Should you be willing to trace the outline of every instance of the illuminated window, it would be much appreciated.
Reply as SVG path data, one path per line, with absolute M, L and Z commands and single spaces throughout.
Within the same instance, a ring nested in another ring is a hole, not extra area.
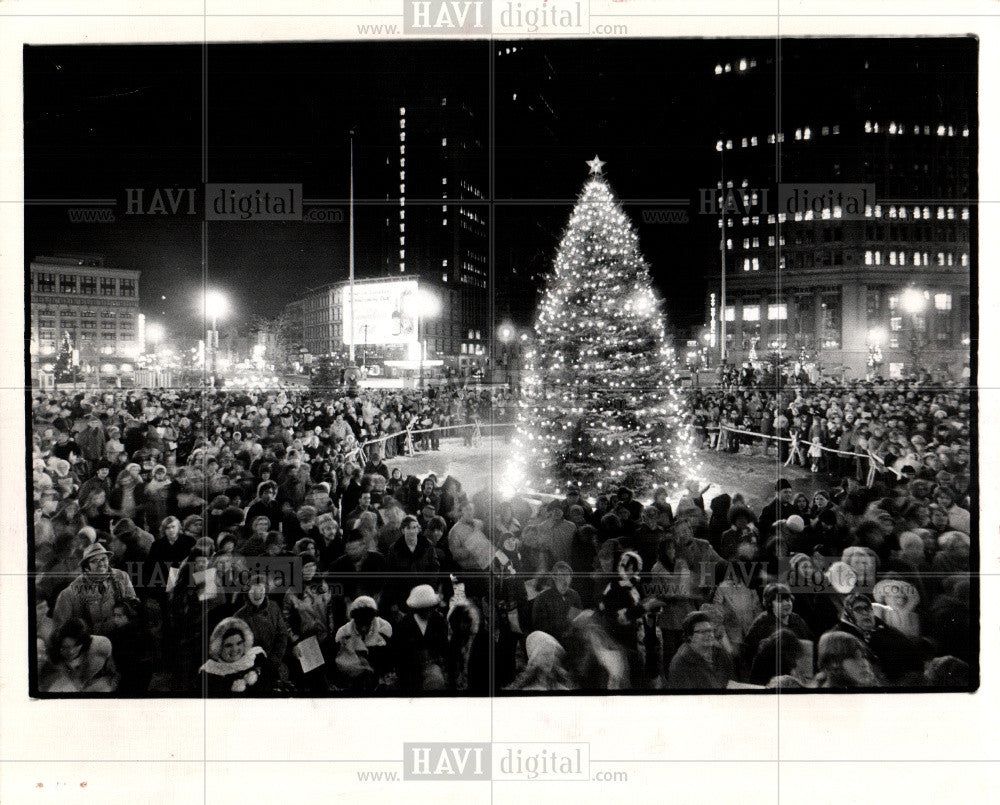
M 725 321 L 730 322 L 735 321 L 735 306 L 726 306 L 724 313 L 724 317 Z
M 950 311 L 952 308 L 952 295 L 949 293 L 938 293 L 934 295 L 934 301 L 935 309 L 939 311 Z
M 751 266 L 753 271 L 759 270 L 759 260 L 756 256 L 751 259 Z
M 441 139 L 441 145 L 442 147 L 446 147 L 448 143 L 448 141 L 446 137 Z
M 399 111 L 400 116 L 404 116 L 406 114 L 406 110 L 405 107 L 401 107 L 400 106 Z
M 742 314 L 743 321 L 760 321 L 760 307 L 757 305 L 743 306 L 743 316 Z
M 873 252 L 870 250 L 865 252 L 865 265 L 873 265 Z
M 787 306 L 784 302 L 779 304 L 768 304 L 768 320 L 787 320 Z

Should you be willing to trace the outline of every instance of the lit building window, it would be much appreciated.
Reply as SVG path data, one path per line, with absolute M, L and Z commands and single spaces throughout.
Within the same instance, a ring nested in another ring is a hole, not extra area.
M 750 269 L 750 262 L 749 258 L 744 258 L 743 266 L 743 270 L 748 272 Z
M 735 306 L 726 306 L 724 313 L 724 317 L 725 321 L 730 322 L 735 321 Z
M 938 293 L 934 295 L 934 301 L 935 309 L 939 311 L 950 311 L 952 308 L 952 295 L 949 293 Z
M 828 136 L 829 134 L 829 127 L 824 125 L 821 129 L 821 136 Z
M 760 307 L 757 305 L 743 306 L 743 316 L 742 314 L 743 321 L 760 321 Z
M 715 74 L 717 75 L 722 74 L 723 70 L 723 69 L 721 64 L 717 64 L 715 67 Z
M 446 137 L 441 139 L 441 145 L 442 147 L 446 147 L 448 143 L 448 141 Z
M 961 257 L 961 263 L 962 267 L 969 267 L 969 253 L 963 253 Z
M 839 135 L 840 133 L 840 128 L 839 124 L 835 124 L 832 128 L 832 134 L 835 135 Z
M 873 252 L 869 250 L 865 252 L 865 265 L 873 265 Z
M 768 305 L 768 320 L 787 320 L 787 306 L 784 302 L 779 304 L 772 304 Z
M 967 207 L 962 209 L 962 213 L 961 216 L 962 220 L 969 220 L 969 210 Z
M 811 137 L 811 131 L 809 127 L 806 127 L 803 132 L 803 139 L 808 141 Z
M 447 177 L 442 177 L 441 185 L 447 185 Z
M 401 107 L 400 106 L 399 111 L 400 116 L 404 116 L 406 114 L 406 110 L 405 107 Z
M 756 136 L 752 136 L 750 139 L 750 144 L 753 148 L 754 147 L 758 145 L 758 140 Z
M 756 257 L 752 257 L 751 262 L 752 270 L 755 271 L 759 270 L 759 259 Z
M 801 140 L 802 138 L 802 130 L 800 129 L 796 129 L 794 136 L 795 140 Z
M 867 133 L 871 133 L 872 131 L 872 125 L 871 121 L 866 121 L 865 124 L 865 132 Z
M 948 220 L 954 220 L 955 216 L 955 211 L 953 207 L 949 207 L 947 210 L 947 216 Z
M 747 63 L 746 59 L 741 59 L 739 63 L 739 70 L 744 72 L 747 68 Z
M 944 125 L 939 125 L 937 128 L 937 135 L 940 136 L 944 136 L 946 130 Z

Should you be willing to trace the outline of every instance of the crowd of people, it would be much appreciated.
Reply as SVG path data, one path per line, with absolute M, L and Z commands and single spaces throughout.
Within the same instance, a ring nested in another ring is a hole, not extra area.
M 773 452 L 783 464 L 786 460 L 818 473 L 852 477 L 868 483 L 873 455 L 878 472 L 912 477 L 922 470 L 947 471 L 959 477 L 955 482 L 967 488 L 970 475 L 970 440 L 971 402 L 968 382 L 884 380 L 859 381 L 848 384 L 829 381 L 812 384 L 802 381 L 778 383 L 746 373 L 728 374 L 722 384 L 695 390 L 692 396 L 693 423 L 706 447 L 731 452 Z
M 600 496 L 577 490 L 562 498 L 500 497 L 489 490 L 465 490 L 459 478 L 417 477 L 385 463 L 405 450 L 438 448 L 441 432 L 405 434 L 430 428 L 509 419 L 514 403 L 507 393 L 364 391 L 351 396 L 289 391 L 37 393 L 33 401 L 32 478 L 37 691 L 44 693 L 186 694 L 215 696 L 485 694 L 507 691 L 714 689 L 751 686 L 788 688 L 968 687 L 975 678 L 971 513 L 976 503 L 969 479 L 968 392 L 884 383 L 843 392 L 816 388 L 785 397 L 750 388 L 695 394 L 691 409 L 708 445 L 714 409 L 757 418 L 821 423 L 830 435 L 848 429 L 877 446 L 891 471 L 861 480 L 857 466 L 824 460 L 823 473 L 837 472 L 842 481 L 807 498 L 782 478 L 773 499 L 757 511 L 738 493 L 705 500 L 698 484 L 678 498 L 659 488 L 645 506 L 626 487 Z

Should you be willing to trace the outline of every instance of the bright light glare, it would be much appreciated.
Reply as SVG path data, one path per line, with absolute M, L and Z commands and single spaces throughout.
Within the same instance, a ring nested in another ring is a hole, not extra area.
M 886 332 L 884 328 L 874 328 L 868 331 L 868 343 L 872 345 L 882 345 L 886 340 Z
M 164 339 L 165 335 L 164 327 L 160 324 L 155 322 L 151 322 L 146 324 L 145 335 L 147 343 L 152 344 L 158 343 Z
M 647 316 L 654 310 L 655 302 L 652 296 L 648 293 L 638 292 L 632 297 L 632 306 L 634 311 L 641 316 Z
M 508 343 L 514 338 L 514 332 L 513 327 L 508 324 L 504 324 L 499 327 L 498 336 L 501 342 Z
M 419 311 L 421 318 L 425 319 L 437 317 L 441 313 L 442 305 L 440 298 L 434 293 L 424 289 L 420 289 L 418 293 Z
M 908 288 L 902 293 L 901 303 L 902 307 L 907 313 L 914 314 L 920 313 L 926 308 L 927 302 L 924 293 L 914 288 Z
M 208 319 L 217 319 L 224 318 L 229 311 L 229 303 L 227 297 L 221 292 L 217 290 L 207 290 L 200 301 L 200 306 L 204 311 Z

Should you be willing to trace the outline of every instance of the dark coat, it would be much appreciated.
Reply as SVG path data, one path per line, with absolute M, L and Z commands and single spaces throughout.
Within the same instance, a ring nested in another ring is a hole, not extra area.
M 394 634 L 397 674 L 401 691 L 408 693 L 418 692 L 424 689 L 424 673 L 432 665 L 439 666 L 443 675 L 448 648 L 448 637 L 446 620 L 440 613 L 434 612 L 429 619 L 426 630 L 422 633 L 413 615 L 408 613 L 400 622 Z

